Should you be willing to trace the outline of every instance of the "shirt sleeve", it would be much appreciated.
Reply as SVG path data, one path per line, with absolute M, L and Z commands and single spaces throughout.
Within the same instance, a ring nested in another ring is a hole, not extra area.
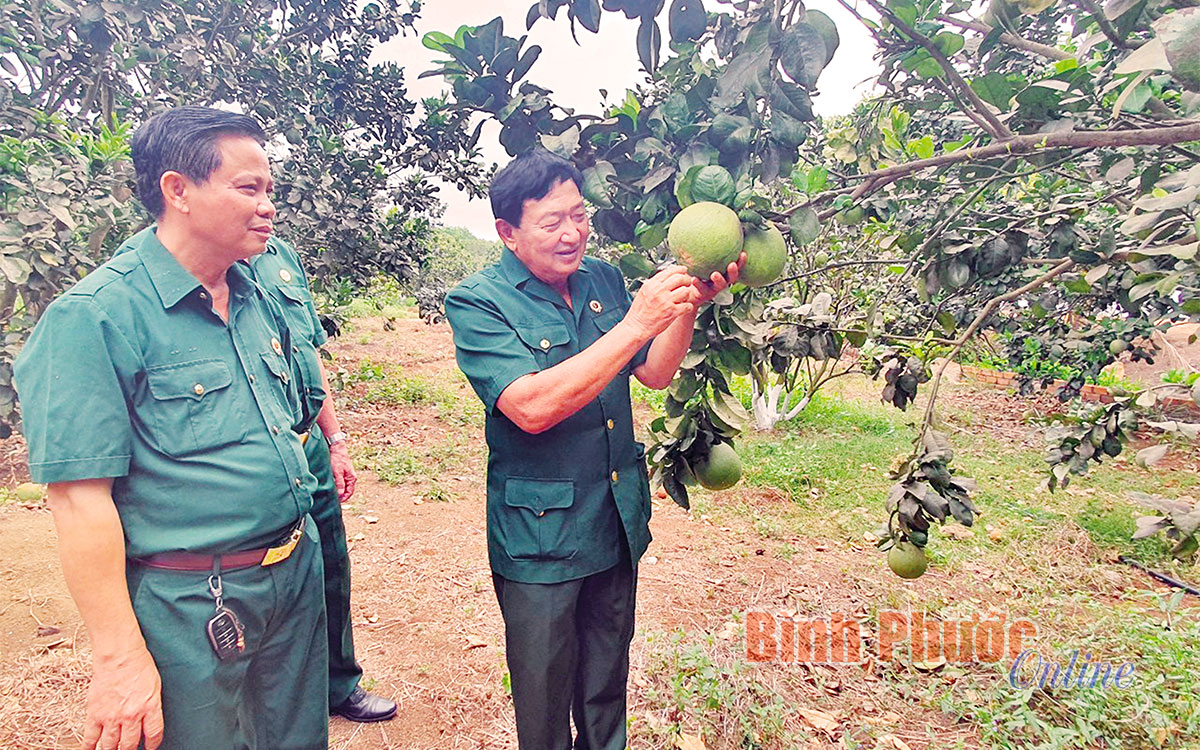
M 623 316 L 628 313 L 632 303 L 633 297 L 624 278 L 619 269 L 610 266 L 616 274 L 616 279 L 615 283 L 619 286 L 620 291 L 619 295 L 621 300 L 621 311 Z M 646 362 L 653 339 L 645 343 L 634 355 L 630 361 L 629 368 L 629 373 L 642 365 Z
M 488 413 L 492 413 L 500 394 L 514 381 L 524 375 L 538 372 L 540 367 L 530 351 L 521 341 L 512 327 L 497 308 L 468 289 L 460 287 L 450 293 L 445 300 L 446 316 L 452 328 L 458 365 L 483 403 Z
M 310 318 L 309 324 L 313 333 L 311 339 L 313 346 L 320 347 L 327 342 L 328 337 L 320 321 L 311 292 L 311 287 L 298 252 L 289 244 L 280 241 L 280 245 L 287 258 L 291 261 L 299 275 L 305 298 L 305 309 Z
M 132 440 L 132 429 L 123 382 L 136 368 L 137 355 L 117 326 L 88 298 L 66 296 L 48 307 L 15 363 L 14 373 L 22 410 L 22 416 L 32 478 L 39 482 L 59 482 L 124 476 L 128 473 Z

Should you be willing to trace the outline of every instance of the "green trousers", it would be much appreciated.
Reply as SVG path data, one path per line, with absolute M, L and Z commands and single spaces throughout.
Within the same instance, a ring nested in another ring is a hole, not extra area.
M 319 483 L 313 494 L 312 515 L 316 523 L 321 542 L 321 551 L 324 564 L 324 586 L 327 617 L 329 664 L 329 706 L 337 706 L 346 700 L 361 680 L 362 670 L 355 660 L 350 611 L 351 581 L 347 542 L 340 504 L 331 468 L 329 448 L 319 430 L 314 426 L 305 447 L 310 469 Z
M 328 745 L 328 727 L 325 619 L 320 550 L 315 526 L 310 520 L 304 536 L 288 559 L 268 567 L 255 567 L 221 573 L 224 605 L 235 613 L 245 628 L 245 651 L 232 659 L 219 661 L 209 642 L 205 626 L 215 613 L 215 601 L 208 588 L 209 573 L 168 571 L 130 563 L 126 574 L 134 610 L 161 677 L 165 732 L 162 747 L 166 750 L 323 750 Z
M 633 636 L 637 577 L 626 552 L 618 566 L 581 579 L 555 584 L 524 584 L 493 575 L 493 580 L 506 629 L 506 656 L 510 675 L 520 750 L 624 750 L 626 746 L 626 689 L 629 666 L 629 646 Z M 572 744 L 570 722 L 573 717 L 577 736 Z

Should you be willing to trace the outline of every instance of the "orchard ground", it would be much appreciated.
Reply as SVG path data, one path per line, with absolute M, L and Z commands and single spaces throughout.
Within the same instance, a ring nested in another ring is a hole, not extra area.
M 929 573 L 910 583 L 893 576 L 868 537 L 883 519 L 890 462 L 908 451 L 923 398 L 906 414 L 878 402 L 879 383 L 850 377 L 836 382 L 797 419 L 772 433 L 749 435 L 738 446 L 747 467 L 742 483 L 724 493 L 695 492 L 691 513 L 656 497 L 652 529 L 655 539 L 642 565 L 629 694 L 632 748 L 760 748 L 1193 747 L 1200 731 L 1198 598 L 1172 599 L 1172 591 L 1116 560 L 1123 554 L 1197 586 L 1200 568 L 1171 561 L 1163 540 L 1128 541 L 1139 511 L 1126 497 L 1126 490 L 1200 496 L 1200 450 L 1180 441 L 1154 471 L 1136 467 L 1130 447 L 1118 459 L 1052 495 L 1038 488 L 1045 474 L 1037 419 L 1060 408 L 1052 398 L 1027 399 L 964 382 L 946 388 L 942 408 L 960 472 L 978 479 L 981 516 L 974 528 L 939 529 L 931 536 Z M 516 748 L 503 648 L 503 630 L 485 557 L 482 409 L 455 366 L 449 329 L 420 322 L 411 308 L 397 307 L 351 319 L 331 346 L 340 411 L 361 471 L 358 495 L 344 509 L 353 565 L 355 637 L 370 689 L 401 701 L 397 719 L 372 726 L 332 720 L 331 748 Z M 11 438 L 0 447 L 0 721 L 0 748 L 77 748 L 90 663 L 88 641 L 62 579 L 49 512 L 17 503 L 10 490 L 25 477 L 23 444 Z M 903 648 L 888 662 L 869 656 L 880 612 L 917 611 L 949 621 L 1000 613 L 1036 622 L 1040 634 L 1028 644 L 1050 660 L 1066 662 L 1073 650 L 1137 667 L 1132 687 L 1106 690 L 1020 690 L 1008 684 L 1009 659 L 998 664 L 915 662 Z M 846 665 L 751 663 L 746 659 L 744 617 L 748 610 L 808 619 L 839 613 L 861 620 L 868 644 L 864 662 Z M 660 395 L 636 388 L 635 416 L 642 429 L 655 414 Z

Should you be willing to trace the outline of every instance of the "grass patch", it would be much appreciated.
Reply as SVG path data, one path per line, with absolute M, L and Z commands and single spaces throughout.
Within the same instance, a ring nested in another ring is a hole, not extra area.
M 1195 673 L 1200 667 L 1200 653 L 1193 647 L 1200 637 L 1200 624 L 1193 616 L 1186 620 L 1172 610 L 1179 602 L 1155 593 L 1149 607 L 1128 606 L 1119 609 L 1093 604 L 1086 613 L 1089 630 L 1058 644 L 1058 651 L 1042 650 L 1041 658 L 1066 665 L 1073 650 L 1112 664 L 1114 672 L 1124 662 L 1133 664 L 1132 684 L 1120 689 L 1114 686 L 1082 688 L 1012 686 L 1006 667 L 988 679 L 968 679 L 936 693 L 935 702 L 946 712 L 970 719 L 980 730 L 985 746 L 1005 750 L 1044 748 L 1048 750 L 1070 750 L 1100 747 L 1127 750 L 1194 747 L 1194 738 L 1200 735 L 1200 713 L 1197 709 Z M 1168 629 L 1159 618 L 1172 623 Z M 1024 680 L 1032 681 L 1032 672 Z
M 706 635 L 698 642 L 681 630 L 670 633 L 649 633 L 646 637 L 649 652 L 647 670 L 651 683 L 645 691 L 653 721 L 633 723 L 633 735 L 647 737 L 655 747 L 671 746 L 680 731 L 696 734 L 698 728 L 710 748 L 794 747 L 793 738 L 784 725 L 790 709 L 781 696 L 756 679 L 754 666 L 735 656 L 717 655 L 718 643 L 713 635 Z

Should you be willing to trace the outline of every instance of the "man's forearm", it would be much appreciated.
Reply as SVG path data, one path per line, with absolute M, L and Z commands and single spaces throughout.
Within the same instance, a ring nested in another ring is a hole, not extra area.
M 647 387 L 658 390 L 665 388 L 669 385 L 691 345 L 696 314 L 693 312 L 679 317 L 664 331 L 653 340 L 644 363 L 634 370 L 634 374 L 641 383 Z
M 496 406 L 525 432 L 538 433 L 547 430 L 579 411 L 601 393 L 648 339 L 629 320 L 622 320 L 607 333 L 583 351 L 550 368 L 518 378 L 501 393 Z
M 49 484 L 48 505 L 54 517 L 65 580 L 91 638 L 95 657 L 99 660 L 115 657 L 131 649 L 145 649 L 145 643 L 133 611 L 125 575 L 125 552 L 123 531 L 111 493 L 111 480 L 103 479 Z

